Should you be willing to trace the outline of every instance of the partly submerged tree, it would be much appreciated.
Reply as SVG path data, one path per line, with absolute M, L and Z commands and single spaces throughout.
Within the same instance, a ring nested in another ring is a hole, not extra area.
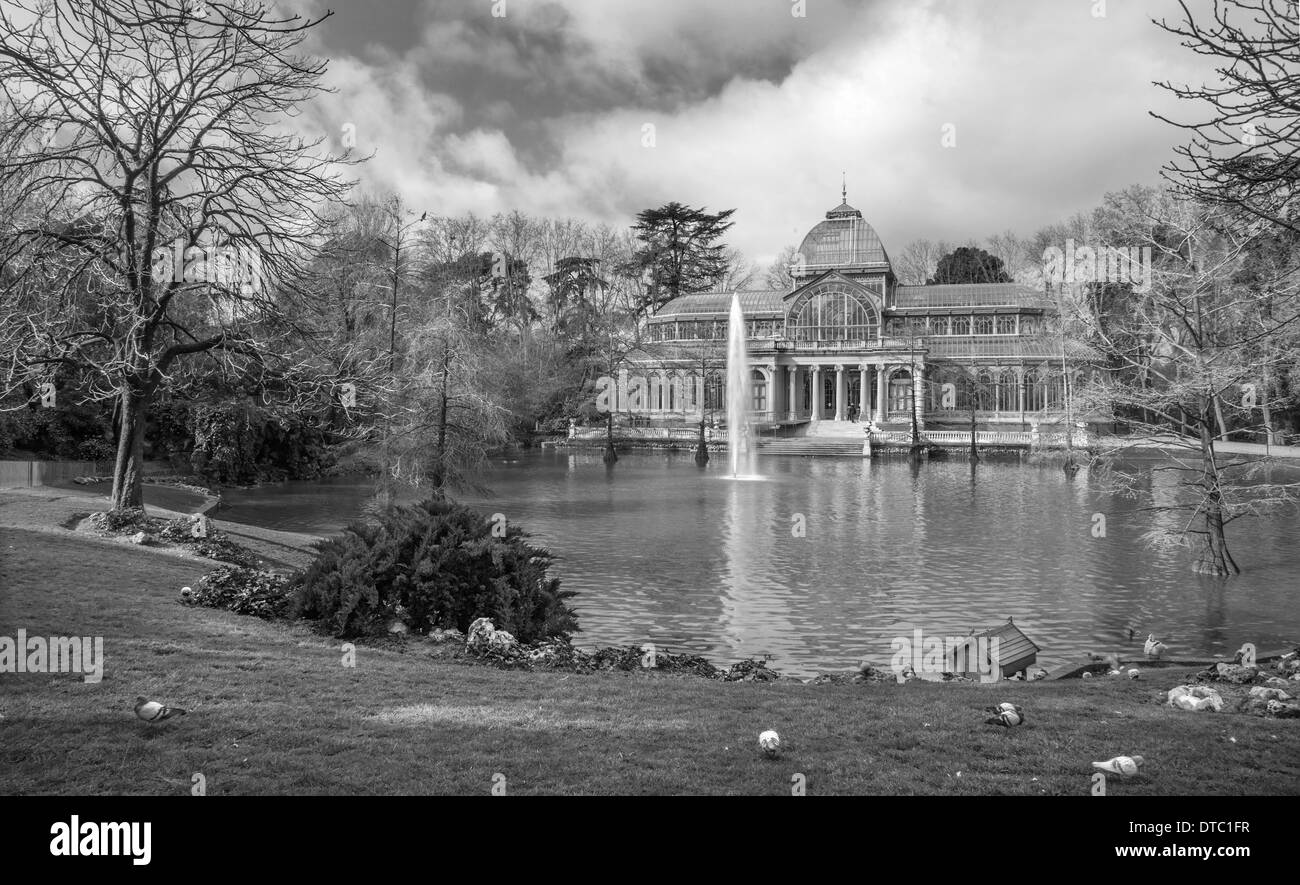
M 1161 525 L 1150 534 L 1152 540 L 1193 547 L 1195 572 L 1213 575 L 1234 575 L 1240 570 L 1229 549 L 1226 527 L 1239 518 L 1296 503 L 1300 482 L 1274 482 L 1267 456 L 1225 456 L 1215 448 L 1233 412 L 1251 412 L 1258 404 L 1260 372 L 1281 370 L 1284 361 L 1295 357 L 1267 345 L 1300 323 L 1293 282 L 1288 299 L 1274 302 L 1265 314 L 1263 289 L 1234 282 L 1253 238 L 1224 213 L 1173 199 L 1160 205 L 1160 216 L 1151 218 L 1145 243 L 1153 253 L 1150 291 L 1134 292 L 1122 330 L 1088 310 L 1089 298 L 1068 300 L 1073 321 L 1085 327 L 1088 343 L 1103 352 L 1111 369 L 1080 390 L 1081 408 L 1094 412 L 1112 411 L 1132 427 L 1136 442 L 1158 444 L 1165 460 L 1151 470 L 1177 475 L 1179 495 L 1146 508 L 1153 512 L 1182 515 L 1178 523 Z M 1114 460 L 1110 470 L 1119 491 L 1135 494 L 1147 471 Z
M 319 208 L 341 198 L 351 184 L 337 177 L 337 160 L 284 126 L 285 118 L 319 93 L 326 64 L 297 53 L 311 30 L 326 19 L 284 15 L 249 0 L 195 4 L 178 0 L 87 0 L 73 4 L 11 1 L 0 7 L 0 82 L 12 113 L 4 117 L 0 161 L 0 250 L 7 300 L 14 292 L 69 309 L 27 313 L 8 381 L 11 386 L 60 364 L 89 368 L 99 377 L 92 396 L 118 400 L 119 431 L 111 504 L 117 510 L 141 506 L 144 432 L 151 404 L 186 357 L 204 353 L 229 373 L 260 372 L 281 359 L 284 305 L 305 294 L 297 287 L 325 222 Z

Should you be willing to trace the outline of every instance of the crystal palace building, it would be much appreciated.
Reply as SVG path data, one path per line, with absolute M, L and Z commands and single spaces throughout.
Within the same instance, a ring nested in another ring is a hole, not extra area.
M 1036 424 L 1059 425 L 1065 418 L 1066 372 L 1072 381 L 1087 369 L 1088 353 L 1063 341 L 1050 322 L 1054 309 L 1049 296 L 1019 284 L 899 285 L 877 231 L 846 201 L 830 211 L 804 238 L 792 266 L 793 288 L 789 291 L 743 291 L 736 293 L 746 318 L 753 416 L 763 430 L 789 435 L 861 432 L 861 426 L 846 423 L 854 413 L 884 429 L 910 428 L 913 409 L 921 428 L 968 428 L 972 404 L 981 430 L 1027 430 Z M 628 374 L 644 399 L 635 411 L 655 425 L 693 422 L 725 410 L 725 349 L 732 292 L 709 292 L 682 296 L 665 303 L 649 320 L 644 345 Z

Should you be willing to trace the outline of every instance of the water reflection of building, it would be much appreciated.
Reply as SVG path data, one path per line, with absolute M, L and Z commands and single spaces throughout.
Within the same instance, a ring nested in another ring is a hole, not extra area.
M 1069 371 L 1072 385 L 1084 372 L 1087 350 L 1068 344 L 1063 361 L 1060 340 L 1047 329 L 1054 310 L 1045 295 L 1014 283 L 915 286 L 899 284 L 880 238 L 857 210 L 843 201 L 805 236 L 792 267 L 792 290 L 736 292 L 746 316 L 753 412 L 760 422 L 795 429 L 829 421 L 846 422 L 854 405 L 860 415 L 884 427 L 909 425 L 913 407 L 923 427 L 968 426 L 970 405 L 975 404 L 977 424 L 990 429 L 1017 430 L 1064 420 L 1064 372 Z M 663 305 L 648 321 L 646 348 L 629 374 L 641 377 L 648 401 L 639 409 L 658 423 L 699 421 L 701 406 L 708 414 L 726 410 L 723 358 L 732 293 L 708 292 L 679 297 Z

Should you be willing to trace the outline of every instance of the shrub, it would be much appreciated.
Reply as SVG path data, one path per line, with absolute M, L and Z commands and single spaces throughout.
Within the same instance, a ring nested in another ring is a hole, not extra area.
M 474 618 L 489 617 L 497 628 L 508 631 L 523 643 L 554 636 L 565 637 L 578 629 L 576 615 L 564 601 L 576 594 L 558 589 L 560 581 L 546 575 L 552 558 L 548 551 L 529 545 L 522 529 L 506 525 L 503 536 L 493 536 L 493 524 L 468 507 L 441 500 L 429 500 L 413 507 L 392 508 L 380 514 L 374 523 L 354 523 L 341 534 L 316 544 L 319 556 L 306 571 L 295 596 L 295 612 L 305 617 L 323 619 L 336 636 L 347 637 L 382 631 L 395 616 L 419 633 L 436 628 L 453 628 L 466 632 Z
M 241 567 L 223 567 L 200 578 L 199 587 L 187 593 L 182 590 L 181 601 L 187 604 L 223 609 L 238 614 L 251 615 L 270 620 L 284 617 L 290 606 L 290 590 L 292 579 L 277 573 Z
M 116 456 L 116 448 L 112 442 L 102 438 L 96 438 L 83 441 L 77 445 L 76 456 L 79 460 L 94 462 L 106 462 L 113 461 Z
M 193 523 L 189 517 L 180 517 L 161 524 L 158 534 L 163 540 L 184 545 L 198 555 L 250 567 L 256 565 L 257 559 L 253 552 L 233 541 L 224 533 L 209 524 L 207 538 L 197 538 L 193 536 Z

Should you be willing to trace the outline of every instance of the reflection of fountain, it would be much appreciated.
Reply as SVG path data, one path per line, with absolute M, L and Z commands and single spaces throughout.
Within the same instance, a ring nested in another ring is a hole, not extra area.
M 748 413 L 751 393 L 750 374 L 747 363 L 746 344 L 746 332 L 743 313 L 737 294 L 733 294 L 729 320 L 727 360 L 727 407 L 728 451 L 732 476 L 754 476 L 754 442 Z

